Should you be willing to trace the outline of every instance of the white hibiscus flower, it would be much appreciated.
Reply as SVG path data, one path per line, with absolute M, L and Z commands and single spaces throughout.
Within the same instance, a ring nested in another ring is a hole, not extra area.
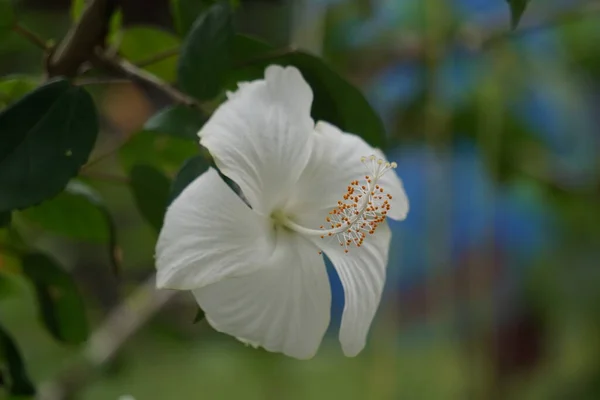
M 191 291 L 213 327 L 244 342 L 300 359 L 308 359 L 315 355 L 330 321 L 331 292 L 322 252 L 331 260 L 342 282 L 345 294 L 345 304 L 339 337 L 346 356 L 356 356 L 365 346 L 367 334 L 380 300 L 385 279 L 391 234 L 385 218 L 404 219 L 408 211 L 408 202 L 400 180 L 382 154 L 355 135 L 348 134 L 325 122 L 314 123 L 310 116 L 313 93 L 298 70 L 292 67 L 269 66 L 264 79 L 243 83 L 213 115 L 199 133 L 201 144 L 209 150 L 221 172 L 240 186 L 246 203 L 228 186 L 214 169 L 210 169 L 188 186 L 168 209 L 156 249 L 157 287 Z

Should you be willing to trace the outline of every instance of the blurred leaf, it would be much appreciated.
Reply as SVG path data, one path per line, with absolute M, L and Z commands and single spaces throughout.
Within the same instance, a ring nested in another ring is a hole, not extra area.
M 203 310 L 200 308 L 198 308 L 197 312 L 193 321 L 193 324 L 195 324 L 201 321 L 205 318 L 205 314 Z
M 10 395 L 17 396 L 33 396 L 35 393 L 35 389 L 25 369 L 22 357 L 14 341 L 11 337 L 0 324 L 0 388 L 5 387 Z
M 31 77 L 25 76 L 9 76 L 4 78 L 0 79 L 0 109 L 9 105 L 37 87 L 37 81 Z
M 72 181 L 67 186 L 64 191 L 54 198 L 34 207 L 25 210 L 20 213 L 27 219 L 37 224 L 42 228 L 58 234 L 73 238 L 99 243 L 107 242 L 109 238 L 107 215 L 104 204 L 98 193 L 88 186 L 80 182 Z
M 0 39 L 6 33 L 10 32 L 15 22 L 15 18 L 12 6 L 10 0 L 0 0 Z
M 171 203 L 189 184 L 206 171 L 207 171 L 210 166 L 209 162 L 202 156 L 196 156 L 187 160 L 183 165 L 175 178 L 171 187 L 169 203 Z
M 530 0 L 507 0 L 508 4 L 509 3 L 511 15 L 511 25 L 512 29 L 516 29 L 523 14 Z
M 11 212 L 9 211 L 5 212 L 0 213 L 0 228 L 2 227 L 9 226 L 11 222 Z
M 76 21 L 80 18 L 85 6 L 86 1 L 84 0 L 72 0 L 71 3 L 70 14 L 72 21 Z
M 120 50 L 121 55 L 134 63 L 142 62 L 163 52 L 171 50 L 180 47 L 180 39 L 170 33 L 155 28 L 147 27 L 134 27 L 124 30 Z M 176 78 L 176 72 L 178 56 L 173 56 L 144 67 L 144 69 L 153 74 L 168 82 L 174 82 Z
M 183 105 L 174 105 L 166 108 L 157 113 L 146 122 L 144 129 L 148 131 L 152 131 L 174 136 L 198 141 L 198 133 L 201 127 L 203 126 L 207 119 L 199 110 Z
M 89 186 L 81 182 L 71 181 L 62 193 L 56 197 L 35 207 L 24 210 L 21 214 L 27 219 L 37 224 L 42 228 L 58 234 L 73 238 L 92 242 L 108 244 L 109 257 L 114 271 L 119 272 L 119 252 L 114 221 L 100 194 Z
M 323 120 L 331 123 L 343 130 L 360 136 L 375 147 L 384 147 L 386 139 L 385 129 L 380 118 L 360 91 L 335 72 L 319 58 L 305 52 L 295 51 L 283 54 L 275 54 L 269 55 L 265 44 L 249 37 L 238 36 L 234 48 L 234 57 L 239 68 L 230 75 L 230 79 L 241 80 L 264 78 L 264 69 L 271 64 L 292 65 L 298 68 L 313 90 L 314 98 L 312 109 L 312 115 L 315 120 Z
M 254 58 L 272 51 L 274 47 L 256 38 L 246 35 L 236 34 L 233 43 L 232 57 L 234 66 L 238 66 L 249 62 Z
M 162 227 L 164 216 L 168 203 L 171 183 L 168 177 L 152 166 L 146 165 L 135 165 L 132 169 L 130 174 L 131 182 L 131 188 L 134 196 L 135 202 L 141 214 L 150 225 L 158 232 Z
M 22 261 L 23 272 L 30 280 L 35 287 L 38 305 L 42 320 L 49 332 L 57 339 L 66 343 L 77 344 L 84 342 L 88 336 L 88 326 L 84 303 L 74 282 L 69 274 L 65 271 L 52 258 L 40 253 L 30 253 L 25 256 Z
M 90 95 L 83 88 L 72 86 L 67 80 L 57 80 L 40 87 L 0 113 L 1 138 L 0 143 L 0 212 L 9 210 L 29 207 L 58 194 L 77 173 L 82 165 L 86 162 L 93 147 L 98 133 L 98 125 L 95 107 Z
M 135 134 L 119 152 L 120 161 L 126 171 L 130 171 L 133 166 L 137 164 L 151 165 L 170 174 L 176 172 L 184 161 L 197 154 L 198 148 L 190 139 L 185 139 L 168 135 L 160 132 L 143 131 Z
M 170 4 L 176 30 L 181 36 L 185 37 L 188 33 L 197 17 L 211 5 L 208 2 L 199 0 L 171 0 Z
M 197 18 L 183 44 L 178 67 L 178 81 L 182 90 L 201 100 L 209 100 L 218 95 L 221 90 L 228 72 L 231 66 L 231 55 L 234 35 L 231 9 L 227 3 L 217 3 L 211 7 Z

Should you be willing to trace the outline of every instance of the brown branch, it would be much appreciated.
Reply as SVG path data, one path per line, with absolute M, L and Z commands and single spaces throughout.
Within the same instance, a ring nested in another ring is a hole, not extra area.
M 83 63 L 90 60 L 98 46 L 103 47 L 109 28 L 110 19 L 117 7 L 117 0 L 90 0 L 84 10 L 80 19 L 70 30 L 62 41 L 54 50 L 48 60 L 46 68 L 49 76 L 66 76 L 70 77 L 75 76 Z
M 141 61 L 135 63 L 139 68 L 143 68 L 162 61 L 176 56 L 181 52 L 179 47 L 173 48 L 156 54 Z
M 153 87 L 169 97 L 175 102 L 192 107 L 198 108 L 208 112 L 203 105 L 193 98 L 178 90 L 166 82 L 162 81 L 161 79 L 150 73 L 125 60 L 114 57 L 108 57 L 101 52 L 97 52 L 94 57 L 93 63 L 97 67 L 106 71 L 112 75 L 123 76 L 128 78 L 135 82 L 146 84 Z
M 15 23 L 12 28 L 13 31 L 23 37 L 36 46 L 42 50 L 46 51 L 50 50 L 50 46 L 48 45 L 47 41 L 28 28 L 21 24 Z

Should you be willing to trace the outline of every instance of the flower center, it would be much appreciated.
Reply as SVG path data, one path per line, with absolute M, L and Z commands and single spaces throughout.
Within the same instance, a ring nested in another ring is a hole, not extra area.
M 389 202 L 392 198 L 379 183 L 380 178 L 388 171 L 397 167 L 396 163 L 389 163 L 377 158 L 374 154 L 368 157 L 362 157 L 361 161 L 365 166 L 370 174 L 366 175 L 362 184 L 357 180 L 350 182 L 344 195 L 335 208 L 331 210 L 325 220 L 329 226 L 322 225 L 318 230 L 304 227 L 295 223 L 288 218 L 284 218 L 281 222 L 284 226 L 301 234 L 319 236 L 323 239 L 335 236 L 340 245 L 344 247 L 347 254 L 351 246 L 361 247 L 367 235 L 373 235 L 378 226 L 384 222 L 391 207 Z

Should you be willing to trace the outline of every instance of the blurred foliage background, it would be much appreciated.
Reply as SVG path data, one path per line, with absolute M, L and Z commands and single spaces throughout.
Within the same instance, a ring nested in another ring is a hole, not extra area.
M 516 30 L 512 31 L 509 4 L 502 0 L 242 0 L 234 2 L 237 31 L 255 35 L 274 45 L 299 48 L 323 57 L 333 69 L 362 89 L 387 128 L 386 152 L 397 164 L 412 206 L 407 221 L 392 224 L 394 235 L 386 291 L 366 350 L 354 359 L 343 358 L 336 338 L 344 295 L 334 272 L 331 276 L 334 295 L 332 327 L 317 357 L 307 363 L 252 349 L 213 331 L 205 322 L 193 323 L 197 308 L 190 294 L 148 299 L 157 229 L 150 199 L 157 197 L 185 160 L 199 152 L 189 141 L 196 125 L 176 127 L 181 137 L 157 135 L 156 113 L 170 102 L 160 91 L 123 81 L 89 87 L 99 108 L 101 132 L 91 159 L 97 161 L 82 172 L 83 187 L 74 182 L 51 203 L 13 214 L 13 224 L 33 247 L 50 253 L 71 272 L 80 297 L 71 300 L 57 316 L 75 325 L 63 332 L 60 323 L 52 334 L 42 328 L 36 300 L 44 277 L 35 285 L 18 273 L 28 260 L 17 261 L 8 247 L 0 245 L 0 322 L 16 342 L 31 380 L 43 390 L 65 388 L 71 397 L 47 398 L 116 399 L 128 394 L 137 399 L 590 399 L 600 399 L 600 130 L 600 2 L 593 0 L 531 0 Z M 177 55 L 151 60 L 181 45 L 177 32 L 192 23 L 166 0 L 126 0 L 109 40 L 130 62 L 148 62 L 147 70 L 169 83 L 176 79 Z M 42 80 L 42 52 L 16 32 L 7 32 L 0 41 L 0 107 L 7 106 Z M 20 21 L 42 38 L 59 40 L 84 2 L 63 0 L 21 0 L 14 3 Z M 68 314 L 81 308 L 90 322 L 80 326 Z M 160 174 L 133 168 L 140 159 Z M 15 231 L 0 230 L 3 241 Z M 122 313 L 125 298 L 133 311 Z

